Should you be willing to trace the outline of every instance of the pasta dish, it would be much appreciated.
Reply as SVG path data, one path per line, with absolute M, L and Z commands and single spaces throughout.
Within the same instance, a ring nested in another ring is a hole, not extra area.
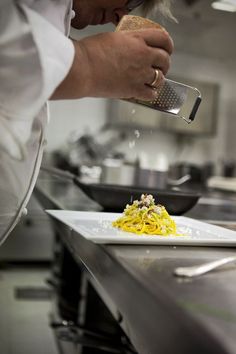
M 113 226 L 118 228 L 124 231 L 131 232 L 138 234 L 159 235 L 166 236 L 171 234 L 173 235 L 177 235 L 177 230 L 175 221 L 171 218 L 164 206 L 159 204 L 156 205 L 154 199 L 152 195 L 142 194 L 140 201 L 136 200 L 130 205 L 126 205 L 126 207 L 122 216 L 112 223 Z

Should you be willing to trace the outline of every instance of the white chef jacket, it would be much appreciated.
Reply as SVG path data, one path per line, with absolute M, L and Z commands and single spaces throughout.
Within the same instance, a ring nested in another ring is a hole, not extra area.
M 4 241 L 19 220 L 24 211 L 35 184 L 40 166 L 44 141 L 44 133 L 47 122 L 47 109 L 46 102 L 69 71 L 74 57 L 74 47 L 72 41 L 67 38 L 72 14 L 72 0 L 0 0 L 0 244 Z

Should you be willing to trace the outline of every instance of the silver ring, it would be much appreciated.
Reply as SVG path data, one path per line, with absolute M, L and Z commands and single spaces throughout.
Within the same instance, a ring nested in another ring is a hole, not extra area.
M 159 76 L 159 71 L 157 69 L 153 69 L 155 70 L 155 75 L 154 79 L 150 85 L 150 86 L 155 88 L 158 82 Z

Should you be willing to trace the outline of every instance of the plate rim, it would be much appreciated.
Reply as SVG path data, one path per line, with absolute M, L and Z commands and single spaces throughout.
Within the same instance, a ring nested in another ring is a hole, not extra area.
M 236 231 L 230 230 L 217 225 L 212 224 L 199 220 L 183 216 L 172 216 L 176 222 L 183 222 L 188 227 L 200 226 L 200 232 L 206 225 L 210 229 L 209 232 L 215 233 L 220 232 L 220 233 L 224 232 L 228 238 L 219 238 L 216 240 L 209 238 L 205 240 L 202 238 L 198 239 L 184 236 L 175 236 L 169 237 L 158 235 L 139 235 L 128 233 L 126 238 L 125 235 L 118 235 L 114 238 L 113 237 L 102 236 L 101 234 L 97 237 L 92 234 L 90 235 L 77 227 L 69 221 L 76 217 L 77 219 L 86 220 L 93 218 L 101 220 L 101 218 L 108 217 L 108 221 L 109 221 L 122 215 L 122 213 L 96 212 L 92 211 L 59 210 L 48 209 L 44 212 L 66 225 L 82 236 L 96 243 L 111 244 L 132 244 L 130 245 L 139 244 L 167 245 L 196 246 L 229 246 L 233 247 L 236 246 Z M 63 220 L 63 216 L 70 216 L 69 220 Z

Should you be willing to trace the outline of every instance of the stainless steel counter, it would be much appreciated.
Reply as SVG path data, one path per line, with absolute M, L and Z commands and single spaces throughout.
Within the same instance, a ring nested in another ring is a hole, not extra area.
M 219 270 L 193 280 L 184 280 L 173 277 L 173 270 L 176 266 L 196 264 L 205 261 L 235 254 L 235 248 L 191 247 L 186 247 L 119 245 L 105 246 L 92 243 L 59 222 L 55 222 L 55 226 L 61 238 L 66 245 L 76 261 L 84 264 L 91 282 L 135 347 L 139 354 L 174 353 L 236 353 L 235 335 L 236 331 L 236 286 L 235 282 L 236 274 L 236 267 L 232 266 L 220 271 Z M 78 188 L 67 182 L 63 182 L 41 174 L 35 190 L 37 196 L 44 208 L 80 210 L 101 210 L 96 203 L 90 201 Z M 234 226 L 236 211 L 234 203 L 234 197 L 226 198 L 227 202 L 220 203 L 221 197 L 213 195 L 214 202 L 207 204 L 205 196 L 186 216 L 207 220 L 217 223 L 228 222 L 230 227 Z

